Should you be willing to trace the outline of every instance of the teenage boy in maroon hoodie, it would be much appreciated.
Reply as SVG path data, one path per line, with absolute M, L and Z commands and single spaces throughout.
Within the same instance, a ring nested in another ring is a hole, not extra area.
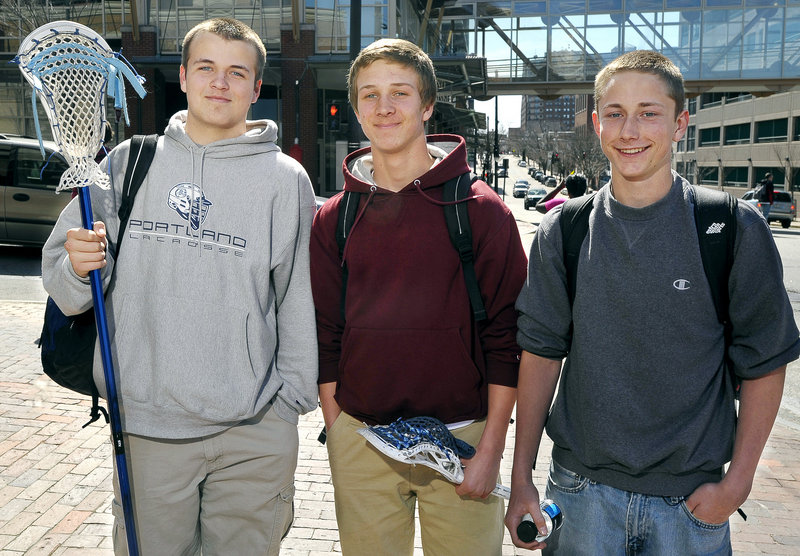
M 431 59 L 414 44 L 400 39 L 382 39 L 365 48 L 353 63 L 348 76 L 350 101 L 371 147 L 351 153 L 344 161 L 345 190 L 362 193 L 359 208 L 341 258 L 335 237 L 342 193 L 332 199 L 317 213 L 312 229 L 311 252 L 312 287 L 316 306 L 320 355 L 320 398 L 326 426 L 341 544 L 344 555 L 413 554 L 415 503 L 419 502 L 422 542 L 425 553 L 501 555 L 503 500 L 489 495 L 499 478 L 500 459 L 516 393 L 518 357 L 514 302 L 525 280 L 527 263 L 513 215 L 485 182 L 474 182 L 467 203 L 472 228 L 476 275 L 488 318 L 474 322 L 459 256 L 448 235 L 442 203 L 444 183 L 469 171 L 464 139 L 454 135 L 425 136 L 425 124 L 434 111 L 436 80 Z M 355 432 L 365 424 L 389 424 L 397 418 L 434 416 L 450 426 L 454 435 L 476 447 L 476 455 L 465 462 L 465 481 L 456 487 L 430 468 L 397 463 L 377 451 Z M 343 262 L 348 272 L 344 317 L 341 309 Z

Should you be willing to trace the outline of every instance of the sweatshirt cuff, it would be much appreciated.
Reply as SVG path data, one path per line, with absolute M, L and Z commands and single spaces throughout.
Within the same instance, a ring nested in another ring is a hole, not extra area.
M 494 361 L 489 360 L 487 363 L 487 382 L 491 384 L 516 388 L 518 379 L 519 369 L 519 362 L 513 363 Z
M 321 360 L 319 363 L 319 374 L 317 384 L 323 384 L 338 381 L 338 362 L 334 363 L 323 363 Z

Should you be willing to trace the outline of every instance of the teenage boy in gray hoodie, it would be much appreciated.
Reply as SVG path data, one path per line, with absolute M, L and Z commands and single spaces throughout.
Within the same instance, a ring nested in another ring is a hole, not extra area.
M 100 268 L 105 282 L 109 333 L 113 346 L 123 424 L 129 443 L 130 473 L 141 553 L 148 554 L 276 554 L 293 518 L 293 478 L 298 451 L 297 416 L 317 406 L 317 363 L 315 321 L 310 285 L 308 244 L 315 199 L 305 170 L 275 145 L 277 126 L 269 120 L 246 121 L 247 110 L 259 95 L 266 50 L 257 34 L 239 21 L 222 18 L 199 23 L 184 38 L 180 80 L 189 108 L 172 116 L 133 208 L 119 260 L 115 259 L 119 204 L 130 144 L 126 141 L 109 154 L 107 163 L 113 186 L 109 191 L 93 190 L 94 231 L 81 229 L 78 202 L 68 205 L 43 250 L 43 279 L 46 290 L 65 313 L 76 314 L 92 306 L 88 272 Z M 126 554 L 124 521 L 115 500 L 114 552 Z M 95 377 L 100 393 L 105 390 L 98 350 L 95 357 Z

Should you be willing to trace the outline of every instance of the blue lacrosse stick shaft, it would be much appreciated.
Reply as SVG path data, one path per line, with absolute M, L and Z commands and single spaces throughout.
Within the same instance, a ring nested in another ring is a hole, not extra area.
M 119 407 L 105 308 L 102 277 L 99 270 L 92 270 L 90 274 L 90 279 L 95 317 L 101 352 L 104 374 L 107 390 L 107 399 L 114 452 L 125 523 L 129 556 L 139 556 L 132 501 Z M 82 220 L 82 224 L 85 229 L 92 230 L 94 222 L 92 213 L 89 186 L 78 188 Z

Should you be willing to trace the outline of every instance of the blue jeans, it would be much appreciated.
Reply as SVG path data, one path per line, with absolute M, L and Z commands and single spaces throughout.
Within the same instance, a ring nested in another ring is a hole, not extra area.
M 620 555 L 732 555 L 728 522 L 721 524 L 704 523 L 693 516 L 685 504 L 684 497 L 667 497 L 644 495 L 621 490 L 597 483 L 552 462 L 546 492 L 547 497 L 552 499 L 561 507 L 564 517 L 563 526 L 546 541 L 548 545 L 543 554 L 578 556 L 583 555 L 615 556 Z

